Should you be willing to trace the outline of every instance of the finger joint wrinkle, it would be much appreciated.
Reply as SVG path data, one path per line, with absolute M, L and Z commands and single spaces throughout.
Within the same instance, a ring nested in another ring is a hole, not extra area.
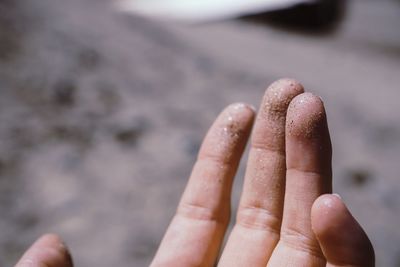
M 290 228 L 284 227 L 286 228 L 282 228 L 280 235 L 280 242 L 286 246 L 301 252 L 303 252 L 318 258 L 324 258 L 324 257 L 316 239 L 307 235 L 303 233 L 299 230 L 294 228 Z
M 259 206 L 247 206 L 245 207 L 240 207 L 238 211 L 237 218 L 237 224 L 245 228 L 249 228 L 250 229 L 266 231 L 279 236 L 281 223 L 281 218 L 270 211 L 266 209 Z
M 222 223 L 224 224 L 226 220 L 226 217 L 230 217 L 228 215 L 223 213 L 224 212 L 219 212 L 215 209 L 209 208 L 203 205 L 191 203 L 181 203 L 178 207 L 177 212 L 177 216 L 180 216 L 187 219 L 201 221 L 206 221 L 211 222 Z
M 285 152 L 284 145 L 282 150 L 282 148 L 278 148 L 268 144 L 259 142 L 254 142 L 254 140 L 251 144 L 251 148 L 256 150 L 268 153 L 272 153 L 285 157 Z

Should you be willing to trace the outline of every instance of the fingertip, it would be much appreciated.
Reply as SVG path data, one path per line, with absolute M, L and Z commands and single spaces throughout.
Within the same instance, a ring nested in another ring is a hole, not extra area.
M 255 117 L 255 112 L 253 107 L 247 104 L 243 103 L 233 103 L 226 107 L 220 114 L 213 125 L 210 130 L 210 134 L 208 140 L 213 140 L 218 143 L 222 144 L 221 141 L 224 141 L 229 147 L 224 147 L 229 149 L 236 145 L 246 141 Z
M 218 116 L 216 120 L 210 129 L 209 132 L 211 135 L 209 139 L 214 139 L 218 141 L 227 137 L 230 139 L 241 139 L 242 136 L 249 131 L 253 122 L 255 116 L 255 112 L 253 107 L 247 104 L 243 103 L 234 103 L 227 106 Z
M 321 136 L 326 129 L 327 129 L 326 114 L 323 102 L 320 97 L 308 92 L 299 95 L 294 98 L 291 102 L 288 108 L 286 129 L 288 134 L 292 136 L 296 136 L 304 138 L 310 139 Z
M 218 116 L 208 131 L 203 141 L 198 154 L 198 159 L 213 159 L 225 164 L 229 164 L 241 158 L 242 153 L 247 141 L 254 121 L 255 113 L 254 109 L 250 105 L 243 103 L 235 103 L 226 107 Z
M 313 204 L 311 211 L 312 227 L 316 235 L 322 235 L 326 232 L 330 230 L 330 227 L 334 227 L 342 224 L 341 221 L 345 219 L 348 215 L 348 211 L 341 199 L 338 195 L 334 194 L 325 194 L 318 197 Z
M 38 267 L 42 266 L 55 267 L 73 267 L 72 258 L 66 245 L 58 235 L 54 234 L 45 234 L 38 239 L 28 250 L 17 264 L 16 267 Z
M 303 92 L 304 92 L 304 88 L 302 84 L 296 80 L 291 78 L 282 78 L 275 81 L 267 88 L 266 93 L 270 94 L 274 94 L 276 96 L 283 96 L 284 99 L 286 97 L 284 96 L 293 95 L 297 95 Z
M 252 144 L 256 147 L 267 147 L 271 150 L 280 151 L 284 154 L 285 146 L 285 126 L 287 110 L 290 103 L 295 96 L 304 92 L 304 89 L 302 85 L 294 79 L 285 78 L 276 81 L 267 88 L 264 95 L 254 127 L 252 139 Z
M 293 79 L 288 78 L 284 78 L 278 80 L 273 83 L 266 89 L 263 100 L 263 105 L 261 111 L 271 115 L 277 114 L 278 115 L 285 115 L 290 102 L 291 102 L 294 97 L 304 92 L 304 88 L 301 83 Z

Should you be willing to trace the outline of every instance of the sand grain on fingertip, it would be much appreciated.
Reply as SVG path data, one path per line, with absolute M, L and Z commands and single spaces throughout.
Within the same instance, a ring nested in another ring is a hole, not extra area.
M 288 109 L 287 124 L 287 133 L 291 136 L 298 136 L 303 138 L 314 139 L 321 135 L 321 131 L 322 131 L 324 127 L 327 127 L 325 110 L 323 102 L 321 98 L 311 93 L 306 92 L 294 98 L 290 104 Z
M 242 140 L 246 140 L 251 128 L 254 119 L 255 113 L 254 109 L 250 105 L 243 103 L 234 103 L 225 108 L 218 117 L 212 131 L 208 132 L 208 142 L 204 143 L 199 152 L 199 158 L 210 156 L 214 158 L 216 154 L 220 160 L 225 163 L 230 162 L 234 156 L 231 147 L 239 146 L 243 146 L 246 144 Z
M 263 106 L 261 110 L 262 113 L 266 113 L 266 115 L 273 116 L 284 117 L 286 114 L 287 108 L 291 100 L 297 95 L 304 92 L 304 88 L 300 83 L 293 79 L 287 78 L 282 79 L 278 80 L 273 83 L 268 87 L 264 96 L 263 102 Z

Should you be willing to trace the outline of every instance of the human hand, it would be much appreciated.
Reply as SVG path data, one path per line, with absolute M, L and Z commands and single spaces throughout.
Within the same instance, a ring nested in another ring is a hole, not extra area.
M 374 251 L 369 239 L 338 196 L 332 194 L 331 167 L 331 145 L 324 107 L 320 98 L 304 91 L 302 86 L 294 80 L 284 79 L 276 82 L 268 88 L 263 99 L 254 127 L 251 140 L 251 146 L 241 199 L 236 217 L 236 223 L 223 250 L 218 266 L 268 267 L 295 266 L 317 267 L 322 266 L 334 267 L 339 266 L 374 267 Z M 250 133 L 255 115 L 253 109 L 244 104 L 233 104 L 226 108 L 219 116 L 205 137 L 190 178 L 175 215 L 150 267 L 168 266 L 178 267 L 201 266 L 215 266 L 230 218 L 230 202 L 232 181 Z M 72 267 L 72 261 L 66 248 L 58 237 L 48 234 L 34 244 L 15 267 Z
M 276 82 L 268 88 L 263 99 L 254 127 L 242 194 L 236 216 L 236 223 L 223 250 L 218 266 L 265 267 L 294 267 L 345 266 L 370 267 L 374 266 L 374 251 L 369 239 L 338 196 L 332 194 L 331 145 L 324 107 L 320 98 L 304 91 L 302 86 L 294 80 L 284 79 Z M 187 186 L 179 204 L 177 211 L 168 229 L 153 261 L 150 267 L 169 266 L 214 266 L 216 262 L 230 217 L 230 201 L 232 181 L 253 123 L 254 111 L 245 104 L 235 104 L 226 108 L 215 121 L 204 140 Z

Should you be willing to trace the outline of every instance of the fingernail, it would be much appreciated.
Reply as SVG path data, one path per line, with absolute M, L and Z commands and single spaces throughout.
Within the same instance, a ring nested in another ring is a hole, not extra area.
M 236 110 L 249 109 L 253 111 L 255 111 L 255 108 L 253 106 L 246 103 L 238 102 L 239 103 L 235 103 L 231 105 L 232 107 L 232 109 Z
M 335 193 L 331 194 L 333 195 L 340 199 L 341 201 L 342 199 L 342 198 L 339 194 Z

